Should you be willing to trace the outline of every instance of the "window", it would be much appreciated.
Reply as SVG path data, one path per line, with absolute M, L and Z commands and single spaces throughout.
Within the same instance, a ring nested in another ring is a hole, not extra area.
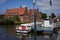
M 15 15 L 18 15 L 18 12 L 16 12 Z
M 52 21 L 50 19 L 49 23 L 52 24 Z
M 24 15 L 19 15 L 22 16 Z
M 14 13 L 10 13 L 10 15 L 14 15 Z
M 23 17 L 27 19 L 29 17 L 27 16 Z

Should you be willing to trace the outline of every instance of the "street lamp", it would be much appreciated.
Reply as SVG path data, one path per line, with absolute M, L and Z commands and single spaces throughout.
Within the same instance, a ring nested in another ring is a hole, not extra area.
M 33 12 L 34 24 L 34 32 L 36 32 L 36 15 L 34 11 L 34 7 L 36 2 L 36 0 L 33 0 Z
M 36 2 L 36 0 L 33 0 L 33 11 L 34 23 L 34 30 L 36 33 L 36 15 L 34 11 L 34 7 Z M 50 5 L 52 8 L 52 0 L 50 0 Z

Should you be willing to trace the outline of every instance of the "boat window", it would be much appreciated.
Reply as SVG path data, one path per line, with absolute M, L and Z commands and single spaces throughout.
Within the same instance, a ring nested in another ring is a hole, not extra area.
M 52 24 L 52 21 L 49 21 L 50 24 Z
M 35 26 L 42 27 L 42 25 L 40 24 L 38 24 Z
M 28 26 L 26 27 L 30 27 L 32 26 Z

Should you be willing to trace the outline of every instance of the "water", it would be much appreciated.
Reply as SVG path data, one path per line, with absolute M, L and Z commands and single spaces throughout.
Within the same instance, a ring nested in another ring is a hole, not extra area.
M 16 34 L 14 26 L 4 26 L 0 25 L 0 40 L 16 40 Z
M 46 35 L 36 34 L 32 32 L 27 34 L 17 33 L 16 32 L 15 27 L 17 26 L 13 25 L 15 26 L 10 25 L 8 26 L 4 26 L 0 25 L 0 40 L 54 40 L 52 39 L 56 40 L 57 36 L 57 34 L 51 35 Z
M 49 40 L 50 39 L 48 35 L 44 35 L 48 37 L 45 37 L 41 35 L 36 35 L 32 34 L 34 35 L 28 34 L 21 34 L 17 36 L 17 39 L 20 40 Z

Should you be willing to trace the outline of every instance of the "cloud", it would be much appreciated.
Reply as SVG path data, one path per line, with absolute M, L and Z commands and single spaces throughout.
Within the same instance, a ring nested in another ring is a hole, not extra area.
M 37 0 L 36 5 L 41 7 L 42 10 L 55 10 L 60 9 L 60 0 L 52 0 L 52 8 L 50 5 L 50 0 L 43 0 L 39 1 Z
M 46 10 L 51 10 L 51 7 L 49 6 L 42 6 L 41 9 Z
M 6 0 L 0 0 L 0 4 L 4 3 Z
M 60 6 L 51 6 L 53 7 L 49 6 L 45 6 L 41 7 L 41 9 L 46 10 L 56 10 L 60 9 Z

